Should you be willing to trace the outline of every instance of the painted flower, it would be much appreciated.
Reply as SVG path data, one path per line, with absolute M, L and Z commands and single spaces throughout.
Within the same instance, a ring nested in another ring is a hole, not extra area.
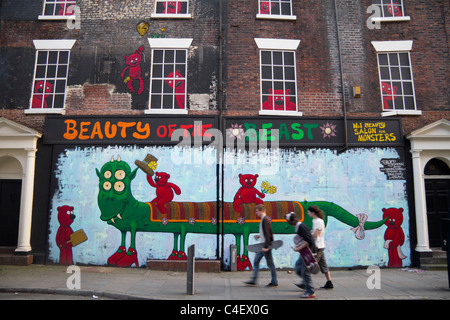
M 245 224 L 245 218 L 241 217 L 239 217 L 237 218 L 237 222 L 240 226 L 241 225 Z
M 157 166 L 157 162 L 156 161 L 152 161 L 147 165 L 150 169 L 155 170 Z
M 212 219 L 211 217 L 211 224 L 213 225 L 217 225 L 217 220 L 214 216 Z
M 230 138 L 232 138 L 241 140 L 241 138 L 245 136 L 245 133 L 243 127 L 242 129 L 242 124 L 240 125 L 236 123 L 237 124 L 232 124 L 230 128 L 227 129 L 227 134 L 228 134 Z
M 161 221 L 163 225 L 167 225 L 169 222 L 169 220 L 165 217 L 164 216 L 161 220 Z
M 277 189 L 277 187 L 272 185 L 266 181 L 263 181 L 261 185 L 261 191 L 263 194 L 267 193 L 272 194 L 276 193 Z
M 336 125 L 333 125 L 333 123 L 328 123 L 327 121 L 327 123 L 322 125 L 320 128 L 322 130 L 323 138 L 331 138 L 332 136 L 336 136 L 336 132 L 335 127 L 336 129 Z
M 188 222 L 189 224 L 194 225 L 196 221 L 196 219 L 192 217 L 189 217 Z

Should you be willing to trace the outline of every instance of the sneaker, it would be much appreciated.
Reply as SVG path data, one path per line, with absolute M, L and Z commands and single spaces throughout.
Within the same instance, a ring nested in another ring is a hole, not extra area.
M 320 288 L 327 289 L 333 289 L 334 287 L 331 281 L 327 281 L 325 285 L 322 287 Z
M 275 284 L 271 282 L 272 283 L 270 283 L 264 287 L 268 288 L 273 288 L 278 287 L 278 284 Z
M 306 299 L 312 298 L 316 298 L 316 296 L 314 292 L 313 293 L 309 293 L 305 292 L 302 296 L 301 294 L 301 298 Z
M 256 282 L 251 280 L 249 281 L 244 282 L 245 284 L 250 285 L 256 285 Z

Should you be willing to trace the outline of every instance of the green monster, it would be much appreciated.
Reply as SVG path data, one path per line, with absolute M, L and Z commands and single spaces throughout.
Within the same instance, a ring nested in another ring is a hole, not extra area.
M 204 206 L 208 208 L 208 220 L 199 219 L 197 223 L 191 218 L 178 222 L 165 219 L 156 220 L 151 218 L 157 211 L 156 205 L 136 200 L 131 191 L 131 181 L 136 177 L 137 169 L 131 170 L 129 165 L 119 157 L 104 164 L 100 171 L 96 170 L 99 181 L 98 205 L 101 212 L 100 219 L 115 227 L 121 232 L 122 238 L 119 248 L 108 260 L 108 264 L 120 267 L 127 267 L 133 265 L 139 266 L 135 244 L 136 232 L 166 232 L 174 234 L 174 248 L 168 260 L 186 260 L 185 249 L 185 238 L 187 233 L 195 233 L 216 234 L 218 230 L 216 215 L 217 211 L 216 202 L 201 203 L 171 202 L 168 206 L 184 206 L 191 209 L 195 207 L 198 213 L 199 206 Z M 324 221 L 327 225 L 328 217 L 331 216 L 351 227 L 358 239 L 363 239 L 365 230 L 375 229 L 383 225 L 387 218 L 376 222 L 366 222 L 367 215 L 355 216 L 334 203 L 323 201 L 310 202 L 282 201 L 276 202 L 265 202 L 266 208 L 271 208 L 268 212 L 272 218 L 272 225 L 274 234 L 294 234 L 294 228 L 287 223 L 284 217 L 288 209 L 295 212 L 308 227 L 312 228 L 312 220 L 306 213 L 310 205 L 317 205 L 325 214 Z M 248 259 L 247 247 L 250 234 L 259 232 L 259 221 L 252 219 L 244 219 L 241 215 L 250 215 L 254 210 L 254 204 L 243 204 L 246 213 L 241 214 L 234 211 L 232 203 L 223 203 L 224 209 L 229 210 L 230 219 L 223 218 L 223 234 L 231 234 L 235 235 L 238 257 L 238 269 L 243 270 L 247 267 L 252 268 L 251 264 Z M 128 250 L 126 250 L 126 233 L 131 232 L 131 242 Z M 243 239 L 243 255 L 239 255 L 241 251 L 241 235 Z M 186 212 L 186 216 L 193 216 L 193 212 Z M 180 239 L 180 250 L 178 250 L 178 239 Z

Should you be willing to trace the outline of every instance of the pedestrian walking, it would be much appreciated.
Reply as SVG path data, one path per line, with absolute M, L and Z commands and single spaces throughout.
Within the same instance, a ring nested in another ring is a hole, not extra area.
M 308 208 L 308 214 L 312 219 L 313 224 L 311 233 L 314 239 L 317 250 L 316 260 L 317 260 L 320 270 L 325 276 L 327 281 L 325 285 L 320 288 L 328 289 L 332 289 L 334 288 L 333 284 L 331 280 L 331 275 L 329 270 L 327 264 L 324 252 L 325 248 L 325 239 L 324 241 L 325 234 L 324 213 L 319 207 L 313 205 Z
M 273 233 L 270 218 L 266 214 L 266 207 L 262 204 L 260 204 L 255 207 L 255 212 L 257 217 L 261 219 L 259 229 L 259 233 L 256 237 L 260 242 L 265 244 L 262 251 L 257 252 L 255 257 L 253 266 L 254 268 L 251 280 L 244 282 L 249 285 L 254 285 L 256 284 L 259 271 L 259 265 L 262 258 L 265 257 L 267 264 L 271 274 L 271 282 L 265 287 L 277 287 L 278 283 L 276 269 L 273 260 L 272 253 L 272 249 L 269 248 L 273 241 Z
M 285 217 L 289 224 L 295 227 L 296 239 L 299 245 L 293 248 L 297 253 L 305 247 L 303 246 L 309 246 L 311 252 L 315 253 L 316 249 L 315 242 L 312 236 L 310 229 L 304 224 L 299 222 L 294 212 L 289 212 Z M 304 263 L 300 254 L 299 253 L 299 257 L 295 264 L 295 271 L 298 276 L 302 278 L 303 282 L 297 286 L 305 289 L 305 293 L 300 298 L 316 298 L 315 291 L 313 284 L 310 271 L 306 267 Z M 301 238 L 299 242 L 298 240 L 299 236 Z

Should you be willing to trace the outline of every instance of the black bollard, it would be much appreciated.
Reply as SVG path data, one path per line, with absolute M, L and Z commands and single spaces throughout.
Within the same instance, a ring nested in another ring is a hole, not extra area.
M 195 245 L 191 245 L 188 249 L 187 272 L 187 294 L 190 295 L 194 295 L 194 284 L 195 264 Z

